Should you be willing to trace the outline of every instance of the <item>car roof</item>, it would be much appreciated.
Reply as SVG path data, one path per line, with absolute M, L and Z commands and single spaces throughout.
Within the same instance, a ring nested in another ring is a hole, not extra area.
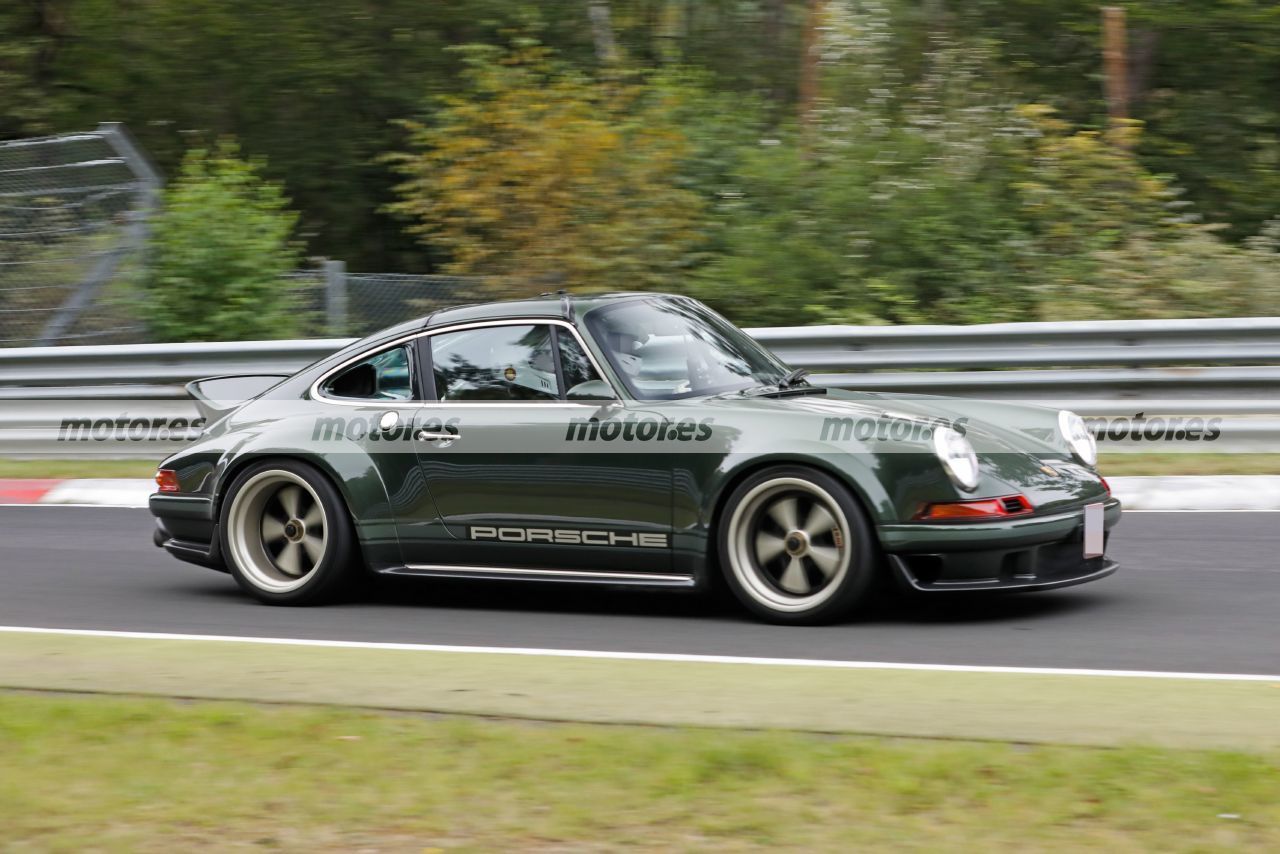
M 424 329 L 469 322 L 528 317 L 540 317 L 569 319 L 569 306 L 574 316 L 580 316 L 599 306 L 633 299 L 650 298 L 667 298 L 671 295 L 651 292 L 617 292 L 577 295 L 559 291 L 534 297 L 464 305 L 442 309 L 421 320 Z
M 455 324 L 530 317 L 541 318 L 572 319 L 566 310 L 566 299 L 573 310 L 572 318 L 581 317 L 593 309 L 606 305 L 637 299 L 674 299 L 676 295 L 654 292 L 616 292 L 575 295 L 564 292 L 554 292 L 535 297 L 453 306 L 438 310 L 432 314 L 404 321 L 352 342 L 337 352 L 317 362 L 314 366 L 327 365 L 340 359 L 390 340 Z

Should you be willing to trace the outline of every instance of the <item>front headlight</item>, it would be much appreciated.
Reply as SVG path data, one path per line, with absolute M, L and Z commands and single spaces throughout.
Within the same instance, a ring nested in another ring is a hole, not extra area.
M 979 464 L 977 456 L 971 444 L 965 436 L 951 427 L 940 426 L 934 429 L 932 439 L 935 452 L 953 481 L 965 491 L 970 491 L 977 487 L 980 476 Z
M 1059 412 L 1059 429 L 1064 439 L 1073 452 L 1086 464 L 1090 466 L 1096 466 L 1098 457 L 1096 440 L 1083 419 L 1078 415 L 1070 411 L 1063 410 Z

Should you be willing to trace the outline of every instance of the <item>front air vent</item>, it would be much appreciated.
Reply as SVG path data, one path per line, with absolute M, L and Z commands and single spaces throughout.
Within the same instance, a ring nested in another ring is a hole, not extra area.
M 1000 499 L 1001 505 L 1006 514 L 1011 515 L 1020 514 L 1030 512 L 1032 508 L 1029 503 L 1023 496 L 1017 495 L 1005 497 Z

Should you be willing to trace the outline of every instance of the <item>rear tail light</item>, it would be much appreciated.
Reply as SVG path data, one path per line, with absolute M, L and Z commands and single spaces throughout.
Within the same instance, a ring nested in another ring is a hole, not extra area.
M 1035 508 L 1024 495 L 1012 495 L 1003 497 L 965 501 L 933 503 L 926 505 L 915 515 L 914 519 L 920 521 L 997 519 L 1031 514 Z
M 1107 494 L 1110 495 L 1112 492 L 1111 488 L 1108 482 L 1105 477 L 1100 477 L 1100 480 Z
M 179 481 L 175 471 L 167 469 L 159 469 L 154 477 L 158 487 L 158 491 L 162 493 L 176 493 L 180 491 Z

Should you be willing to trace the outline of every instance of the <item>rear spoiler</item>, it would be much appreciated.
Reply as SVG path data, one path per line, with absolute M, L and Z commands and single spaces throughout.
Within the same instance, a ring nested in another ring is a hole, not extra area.
M 227 375 L 204 378 L 187 383 L 185 389 L 195 402 L 200 413 L 210 424 L 248 401 L 260 396 L 291 375 L 260 374 L 256 375 Z

